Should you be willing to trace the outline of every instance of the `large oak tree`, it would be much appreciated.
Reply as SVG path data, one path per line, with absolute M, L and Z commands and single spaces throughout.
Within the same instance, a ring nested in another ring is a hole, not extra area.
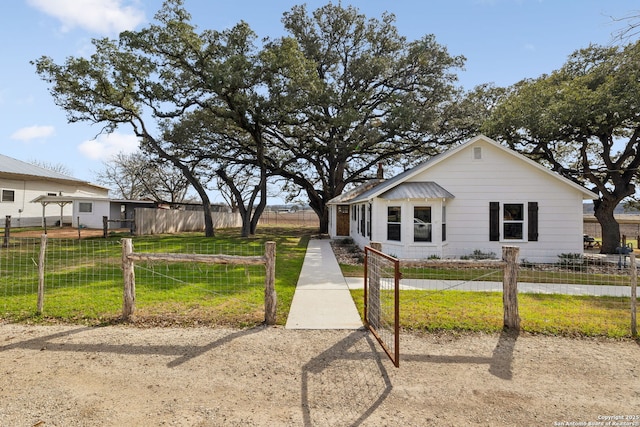
M 600 196 L 594 203 L 595 215 L 602 227 L 603 237 L 601 253 L 615 253 L 620 243 L 620 230 L 613 211 L 624 198 L 635 194 L 635 182 L 640 162 L 640 42 L 621 47 L 592 46 L 576 51 L 561 69 L 535 79 L 525 80 L 513 86 L 492 113 L 490 118 L 483 126 L 484 133 L 507 142 L 511 147 L 540 162 L 566 177 L 593 190 Z
M 229 171 L 250 168 L 257 182 L 245 206 L 243 233 L 252 233 L 266 202 L 266 181 L 271 177 L 282 177 L 296 195 L 302 188 L 320 219 L 321 231 L 328 231 L 327 201 L 341 193 L 347 186 L 371 177 L 379 163 L 409 164 L 441 150 L 441 145 L 455 142 L 463 137 L 456 128 L 460 121 L 454 70 L 462 66 L 464 58 L 451 56 L 431 35 L 410 42 L 398 34 L 392 14 L 384 14 L 380 20 L 368 19 L 354 8 L 328 4 L 309 15 L 303 5 L 284 14 L 283 23 L 289 35 L 256 45 L 256 36 L 244 22 L 224 31 L 208 30 L 198 32 L 181 0 L 167 0 L 156 16 L 156 22 L 140 31 L 122 33 L 118 40 L 95 40 L 96 53 L 89 58 L 70 58 L 61 66 L 46 56 L 35 62 L 39 75 L 51 82 L 54 101 L 67 111 L 70 122 L 87 121 L 104 125 L 106 132 L 128 124 L 141 139 L 143 148 L 173 163 L 187 178 L 208 208 L 206 185 L 193 173 L 195 165 L 206 165 L 243 198 Z M 214 234 L 209 221 L 206 234 Z
M 285 160 L 286 167 L 277 173 L 302 188 L 320 219 L 321 231 L 326 232 L 328 228 L 327 201 L 343 192 L 346 187 L 375 176 L 378 164 L 407 165 L 440 151 L 443 144 L 453 143 L 462 137 L 452 125 L 458 113 L 454 101 L 457 91 L 454 84 L 457 78 L 453 71 L 463 65 L 464 57 L 450 57 L 445 47 L 437 43 L 432 34 L 411 42 L 397 32 L 394 15 L 385 13 L 380 19 L 368 19 L 355 8 L 329 4 L 309 13 L 304 6 L 298 6 L 284 14 L 283 23 L 289 34 L 299 46 L 306 59 L 312 62 L 318 83 L 308 92 L 303 86 L 297 95 L 303 99 L 288 126 L 280 129 L 279 138 L 275 139 Z

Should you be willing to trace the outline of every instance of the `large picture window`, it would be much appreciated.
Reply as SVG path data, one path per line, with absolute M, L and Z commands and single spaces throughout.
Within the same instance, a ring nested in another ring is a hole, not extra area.
M 397 241 L 401 240 L 401 206 L 388 206 L 387 229 L 387 240 Z
M 432 242 L 432 230 L 431 211 L 431 207 L 419 207 L 415 206 L 414 209 L 413 223 L 414 231 L 414 242 Z

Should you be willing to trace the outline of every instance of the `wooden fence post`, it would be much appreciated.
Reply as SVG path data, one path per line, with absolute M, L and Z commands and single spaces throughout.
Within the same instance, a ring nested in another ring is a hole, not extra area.
M 503 278 L 503 298 L 504 320 L 504 329 L 520 330 L 520 320 L 518 310 L 518 293 L 517 286 L 518 266 L 519 248 L 515 246 L 503 246 L 503 252 L 502 257 L 505 264 Z
M 39 253 L 38 268 L 38 273 L 39 277 L 38 284 L 37 309 L 37 314 L 43 314 L 44 302 L 45 276 L 45 265 L 47 241 L 47 235 L 42 233 L 41 238 L 41 244 Z
M 630 255 L 631 289 L 631 331 L 632 337 L 636 338 L 638 336 L 637 329 L 637 266 L 635 253 L 631 252 Z
M 103 226 L 103 238 L 107 238 L 108 236 L 108 218 L 107 216 L 103 216 L 102 218 Z
M 273 325 L 276 323 L 277 301 L 277 296 L 275 288 L 275 274 L 276 252 L 276 242 L 270 241 L 265 243 L 265 268 L 266 272 L 265 277 L 265 323 L 268 325 Z
M 132 239 L 128 238 L 124 238 L 122 241 L 122 266 L 124 283 L 123 298 L 123 320 L 129 320 L 133 316 L 135 308 L 135 281 L 134 262 L 129 257 L 133 252 L 133 248 Z
M 7 247 L 9 246 L 10 235 L 11 223 L 11 216 L 9 215 L 8 214 L 5 218 L 4 237 L 2 246 L 6 248 Z
M 377 330 L 380 326 L 381 303 L 380 296 L 380 269 L 378 265 L 378 271 L 369 273 L 368 294 L 366 304 L 367 302 L 367 323 Z M 377 251 L 382 251 L 382 244 L 379 242 L 370 242 L 370 247 Z

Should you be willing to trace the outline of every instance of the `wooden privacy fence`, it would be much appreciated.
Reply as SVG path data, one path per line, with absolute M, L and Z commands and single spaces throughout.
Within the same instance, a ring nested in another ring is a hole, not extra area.
M 218 254 L 186 254 L 164 253 L 137 253 L 133 251 L 132 239 L 126 237 L 122 242 L 122 266 L 124 283 L 123 300 L 123 319 L 128 320 L 133 316 L 135 309 L 135 284 L 134 261 L 143 261 L 186 262 L 214 264 L 249 265 L 265 265 L 266 270 L 264 295 L 265 299 L 265 323 L 269 325 L 276 324 L 276 306 L 277 300 L 275 288 L 275 273 L 276 243 L 271 241 L 265 243 L 265 256 L 237 256 Z
M 203 211 L 186 211 L 170 209 L 159 209 L 137 208 L 134 210 L 135 222 L 135 231 L 136 235 L 148 235 L 185 232 L 194 231 L 201 231 L 205 230 L 204 217 Z M 214 228 L 225 228 L 238 227 L 242 225 L 241 218 L 238 213 L 217 212 L 213 212 L 211 216 L 214 224 Z

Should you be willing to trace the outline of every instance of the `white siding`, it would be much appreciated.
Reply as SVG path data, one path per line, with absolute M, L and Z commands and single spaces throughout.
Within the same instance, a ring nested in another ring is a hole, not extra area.
M 455 198 L 447 202 L 447 234 L 448 252 L 453 255 L 466 255 L 476 249 L 495 252 L 499 257 L 502 245 L 514 245 L 522 247 L 520 258 L 534 261 L 551 253 L 582 253 L 582 194 L 576 189 L 559 181 L 552 176 L 529 165 L 506 152 L 486 143 L 479 142 L 456 153 L 444 162 L 434 165 L 410 180 L 413 181 L 434 181 L 453 194 Z M 521 203 L 538 202 L 538 227 L 539 237 L 537 242 L 526 242 L 526 232 L 524 241 L 505 240 L 489 242 L 489 205 L 491 201 L 503 203 Z M 473 147 L 482 147 L 482 159 L 474 159 Z
M 9 214 L 12 218 L 12 227 L 29 226 L 38 226 L 42 224 L 42 216 L 43 210 L 41 203 L 30 203 L 34 198 L 44 195 L 61 193 L 66 196 L 81 196 L 108 197 L 108 190 L 97 187 L 81 184 L 65 183 L 43 180 L 19 180 L 0 178 L 0 189 L 13 190 L 16 194 L 13 202 L 0 202 L 0 215 L 3 219 Z M 61 210 L 58 205 L 51 204 L 46 207 L 47 225 L 52 225 L 60 219 Z M 67 221 L 71 221 L 72 209 L 70 204 L 63 208 L 62 213 Z
M 74 227 L 79 227 L 97 229 L 103 229 L 103 216 L 109 216 L 110 204 L 110 200 L 77 200 L 73 202 L 73 210 L 72 223 Z M 91 212 L 80 212 L 80 204 L 91 204 Z
M 513 152 L 480 138 L 422 166 L 422 171 L 412 175 L 403 182 L 435 182 L 455 197 L 450 199 L 419 199 L 385 200 L 378 197 L 366 202 L 372 204 L 372 234 L 370 239 L 358 231 L 360 205 L 350 205 L 358 209 L 357 219 L 351 218 L 351 235 L 361 247 L 372 241 L 380 242 L 384 252 L 403 258 L 426 258 L 433 255 L 443 257 L 460 257 L 479 251 L 500 257 L 503 246 L 520 246 L 520 260 L 552 262 L 557 260 L 557 255 L 563 253 L 582 253 L 582 202 L 586 192 L 557 175 L 550 173 Z M 502 239 L 502 221 L 500 224 L 502 241 L 490 241 L 489 230 L 489 202 L 522 204 L 524 209 L 523 240 Z M 413 206 L 432 206 L 433 242 L 413 242 Z M 387 241 L 387 206 L 400 206 L 402 210 L 402 231 L 401 241 Z M 527 206 L 531 201 L 538 204 L 538 241 L 528 241 L 527 228 L 528 211 Z M 442 241 L 442 204 L 446 205 L 446 241 Z M 335 221 L 329 231 L 335 236 Z M 332 206 L 331 220 L 335 220 L 335 210 Z

